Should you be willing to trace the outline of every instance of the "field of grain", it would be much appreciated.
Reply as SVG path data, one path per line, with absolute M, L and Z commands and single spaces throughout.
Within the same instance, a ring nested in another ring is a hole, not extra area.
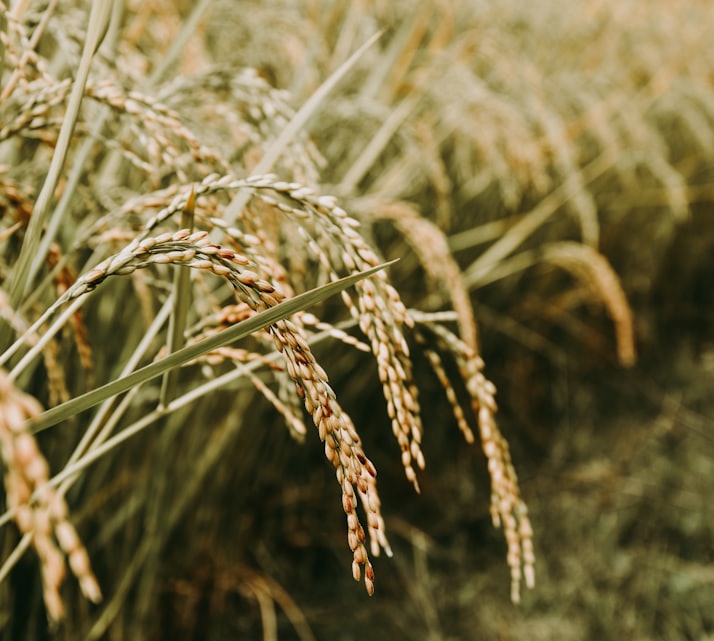
M 0 1 L 0 468 L 0 640 L 97 639 L 415 640 L 522 639 L 710 641 L 714 638 L 714 401 L 714 9 L 703 0 L 540 0 L 530 3 L 482 0 L 282 0 Z

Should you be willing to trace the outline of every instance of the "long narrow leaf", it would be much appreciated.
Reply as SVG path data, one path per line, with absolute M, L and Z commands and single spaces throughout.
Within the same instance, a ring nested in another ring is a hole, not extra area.
M 267 151 L 257 166 L 251 171 L 255 176 L 269 172 L 286 147 L 305 125 L 326 97 L 369 48 L 381 37 L 382 32 L 380 31 L 374 34 L 343 63 L 330 76 L 310 97 L 293 117 Z M 248 201 L 248 192 L 242 189 L 234 198 L 224 213 L 225 220 L 232 222 Z
M 28 289 L 44 258 L 37 253 L 43 226 L 45 225 L 51 202 L 63 169 L 77 120 L 92 60 L 101 43 L 107 28 L 111 13 L 112 0 L 98 0 L 92 5 L 84 48 L 81 57 L 49 170 L 33 210 L 23 244 L 13 270 L 10 291 L 12 305 L 15 309 Z
M 395 262 L 391 261 L 302 293 L 208 338 L 179 350 L 126 376 L 111 382 L 46 411 L 32 422 L 32 429 L 36 432 L 46 429 L 99 403 L 111 396 L 125 392 L 135 386 L 157 377 L 170 369 L 186 363 L 210 351 L 228 344 L 252 334 L 270 325 L 329 297 Z

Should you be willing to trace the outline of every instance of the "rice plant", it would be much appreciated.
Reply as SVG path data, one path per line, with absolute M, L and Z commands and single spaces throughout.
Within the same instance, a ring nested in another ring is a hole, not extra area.
M 154 457 L 180 456 L 186 417 L 179 410 L 227 385 L 246 380 L 281 414 L 296 439 L 305 438 L 309 414 L 340 486 L 354 580 L 362 579 L 369 594 L 376 588 L 370 555 L 390 554 L 374 466 L 363 449 L 357 428 L 342 408 L 310 344 L 331 339 L 373 353 L 406 478 L 419 490 L 418 470 L 425 467 L 418 391 L 412 376 L 407 331 L 433 331 L 456 358 L 480 426 L 482 444 L 493 478 L 493 523 L 503 526 L 509 545 L 513 600 L 519 600 L 522 575 L 530 588 L 534 582 L 531 530 L 506 443 L 494 422 L 494 388 L 484 377 L 472 334 L 465 344 L 436 318 L 409 312 L 384 272 L 378 256 L 336 198 L 317 192 L 319 155 L 298 125 L 305 112 L 292 112 L 285 95 L 249 71 L 209 70 L 193 77 L 128 89 L 131 66 L 110 61 L 122 53 L 120 34 L 132 30 L 131 20 L 120 25 L 110 3 L 95 3 L 89 13 L 85 35 L 75 27 L 86 19 L 80 7 L 52 5 L 35 15 L 24 4 L 5 9 L 2 151 L 5 158 L 4 350 L 2 443 L 7 509 L 3 517 L 7 542 L 13 541 L 12 520 L 22 536 L 6 555 L 0 576 L 5 580 L 28 547 L 39 561 L 44 608 L 51 623 L 63 620 L 66 607 L 60 591 L 65 578 L 65 558 L 86 599 L 99 604 L 103 595 L 86 550 L 71 521 L 65 496 L 91 465 L 113 467 L 112 454 L 125 440 L 159 424 Z M 181 513 L 181 503 L 206 472 L 197 472 L 172 501 L 156 505 L 146 496 L 146 526 L 130 568 L 117 571 L 87 634 L 97 639 L 118 614 L 128 587 L 152 562 Z M 340 290 L 349 321 L 342 327 L 308 312 L 309 306 Z M 467 441 L 475 439 L 448 381 L 434 359 Z M 53 428 L 46 441 L 62 468 L 53 475 L 34 434 Z M 6 584 L 7 618 L 21 600 Z M 157 474 L 149 482 L 160 496 L 167 480 Z M 324 92 L 359 58 L 359 52 L 325 86 Z M 230 131 L 233 139 L 210 136 L 217 129 Z M 230 346 L 237 338 L 251 336 L 245 347 Z M 191 453 L 192 465 L 205 453 L 205 446 Z M 99 406 L 89 418 L 79 413 Z
M 512 602 L 535 583 L 534 533 L 507 442 L 496 423 L 496 389 L 484 369 L 496 369 L 504 344 L 486 341 L 476 319 L 556 361 L 571 349 L 631 367 L 647 337 L 629 302 L 648 294 L 654 269 L 705 188 L 712 161 L 711 16 L 706 2 L 591 1 L 579 4 L 410 0 L 357 3 L 316 1 L 46 2 L 0 2 L 0 441 L 5 483 L 0 576 L 0 617 L 7 638 L 38 638 L 49 624 L 57 638 L 161 637 L 159 619 L 184 598 L 185 629 L 202 630 L 201 601 L 240 595 L 256 603 L 264 638 L 278 638 L 277 605 L 299 638 L 314 638 L 308 616 L 258 559 L 255 523 L 275 509 L 280 536 L 291 536 L 290 520 L 265 498 L 251 504 L 250 484 L 266 477 L 289 494 L 305 471 L 280 468 L 286 445 L 274 423 L 305 447 L 318 440 L 329 466 L 316 457 L 305 464 L 319 479 L 334 474 L 344 517 L 351 575 L 372 595 L 401 561 L 393 557 L 375 573 L 375 557 L 393 554 L 388 511 L 371 444 L 369 416 L 383 414 L 394 441 L 379 447 L 396 455 L 407 483 L 419 493 L 430 454 L 423 441 L 445 421 L 454 424 L 467 447 L 479 442 L 489 479 L 491 495 L 480 498 L 493 524 L 504 532 Z M 184 584 L 170 572 L 177 547 L 196 563 L 210 588 Z M 209 552 L 219 527 L 235 527 L 235 566 Z M 414 598 L 434 639 L 442 634 L 433 602 L 415 589 Z M 437 416 L 420 386 L 431 376 L 452 416 Z M 510 402 L 534 382 L 525 377 L 500 390 Z M 363 379 L 380 389 L 380 404 L 364 396 Z

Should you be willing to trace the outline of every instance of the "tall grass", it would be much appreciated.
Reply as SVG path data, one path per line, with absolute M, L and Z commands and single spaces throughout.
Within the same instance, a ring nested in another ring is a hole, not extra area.
M 290 490 L 299 472 L 279 468 L 286 446 L 273 420 L 279 415 L 295 441 L 319 439 L 339 485 L 353 575 L 371 595 L 379 585 L 372 559 L 392 550 L 365 428 L 344 408 L 361 403 L 386 416 L 406 479 L 418 493 L 429 453 L 421 444 L 437 419 L 418 384 L 431 372 L 467 445 L 479 441 L 491 483 L 490 516 L 505 534 L 513 602 L 534 582 L 533 532 L 506 441 L 496 423 L 495 387 L 485 376 L 477 304 L 487 299 L 514 318 L 502 331 L 557 360 L 569 348 L 606 353 L 626 367 L 636 362 L 635 321 L 626 293 L 636 299 L 651 287 L 649 275 L 698 195 L 713 159 L 709 39 L 714 27 L 706 3 L 652 2 L 520 3 L 431 2 L 248 2 L 149 3 L 115 2 L 0 5 L 2 25 L 0 87 L 0 212 L 2 216 L 0 430 L 5 477 L 0 612 L 7 638 L 37 638 L 49 618 L 59 638 L 159 637 L 157 618 L 167 584 L 183 589 L 172 574 L 169 550 L 181 547 L 191 559 L 206 553 L 220 525 L 236 527 L 237 573 L 220 592 L 247 594 L 257 602 L 265 639 L 277 636 L 276 603 L 301 639 L 313 636 L 304 613 L 279 583 L 250 563 L 255 532 L 271 506 L 247 500 L 264 479 Z M 348 373 L 353 381 L 373 380 L 383 395 L 379 406 L 358 387 L 332 389 Z M 206 562 L 207 583 L 226 575 Z M 185 599 L 199 604 L 200 588 L 188 585 Z M 641 243 L 632 244 L 632 221 L 640 221 Z M 324 363 L 343 353 L 329 379 Z M 654 199 L 645 219 L 635 210 Z M 382 256 L 402 260 L 386 269 Z M 66 580 L 65 561 L 78 581 Z

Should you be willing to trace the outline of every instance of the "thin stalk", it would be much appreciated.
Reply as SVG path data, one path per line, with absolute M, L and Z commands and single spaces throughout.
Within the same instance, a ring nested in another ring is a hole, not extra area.
M 124 405 L 128 395 L 105 423 L 107 415 L 116 397 L 109 397 L 100 408 L 69 459 L 68 463 L 72 464 L 96 444 L 103 442 L 109 432 L 123 414 Z M 128 360 L 120 373 L 120 377 L 125 376 L 134 370 L 165 322 L 174 306 L 173 299 L 169 297 L 154 319 L 141 341 Z M 101 434 L 97 435 L 99 428 L 104 425 Z
M 35 255 L 35 260 L 31 268 L 33 276 L 38 272 L 44 260 L 50 245 L 55 239 L 62 223 L 68 212 L 71 203 L 76 200 L 76 191 L 85 173 L 85 159 L 88 158 L 98 139 L 101 139 L 101 133 L 106 123 L 107 116 L 111 111 L 109 107 L 102 105 L 98 113 L 93 119 L 96 123 L 92 133 L 84 140 L 79 149 L 74 155 L 74 161 L 61 196 L 49 219 L 47 226 Z M 39 292 L 41 288 L 37 288 L 34 292 Z
M 520 245 L 566 202 L 571 189 L 571 180 L 566 180 L 545 198 L 532 210 L 520 220 L 504 235 L 475 260 L 463 273 L 463 280 L 467 287 L 472 288 L 483 282 L 489 272 Z M 612 153 L 606 151 L 591 162 L 582 172 L 585 182 L 591 182 L 601 175 L 611 167 L 615 160 Z
M 36 258 L 43 228 L 47 222 L 50 206 L 62 172 L 76 124 L 92 60 L 103 38 L 107 28 L 113 0 L 96 0 L 92 4 L 86 38 L 76 76 L 68 102 L 67 109 L 58 137 L 57 142 L 48 173 L 34 207 L 17 261 L 12 272 L 9 290 L 11 306 L 16 309 L 33 281 L 40 263 Z M 7 344 L 8 329 L 7 325 L 0 330 L 0 344 Z
M 378 131 L 372 138 L 341 182 L 339 188 L 340 193 L 352 193 L 363 178 L 374 166 L 379 157 L 402 124 L 407 120 L 418 104 L 421 99 L 421 95 L 411 94 L 401 101 L 399 105 L 391 111 Z
M 180 31 L 173 40 L 167 52 L 155 67 L 146 84 L 149 87 L 153 87 L 161 81 L 173 63 L 183 51 L 190 38 L 193 36 L 203 16 L 214 0 L 201 0 L 194 8 L 191 14 L 184 22 Z
M 383 102 L 390 103 L 396 91 L 406 75 L 406 70 L 419 50 L 419 46 L 430 25 L 431 15 L 433 8 L 431 3 L 419 3 L 415 7 L 408 20 L 404 20 L 397 31 L 392 37 L 390 43 L 380 55 L 380 63 L 372 68 L 361 89 L 359 99 L 364 102 L 377 100 L 380 95 Z M 398 79 L 390 86 L 386 83 L 390 77 Z
M 310 97 L 302 106 L 270 147 L 252 173 L 257 176 L 270 172 L 276 162 L 287 146 L 302 129 L 326 97 L 361 57 L 381 36 L 381 31 L 374 34 L 337 69 L 330 76 Z M 228 224 L 232 224 L 248 202 L 251 193 L 244 189 L 239 191 L 225 211 L 224 218 Z
M 85 637 L 85 641 L 96 641 L 102 637 L 111 623 L 119 613 L 123 604 L 132 587 L 134 580 L 143 567 L 144 561 L 150 549 L 150 543 L 149 539 L 144 538 L 138 548 L 133 554 L 130 564 L 124 571 L 121 580 L 115 589 L 110 601 L 104 608 L 101 614 L 94 623 Z
M 18 563 L 22 556 L 30 546 L 32 542 L 32 535 L 28 533 L 23 535 L 23 536 L 19 543 L 17 544 L 0 569 L 0 583 L 2 583 L 7 577 L 12 568 Z
M 35 50 L 51 16 L 53 13 L 59 0 L 51 0 L 46 9 L 43 10 L 40 20 L 37 25 L 30 40 L 27 45 L 27 48 L 20 61 L 17 67 L 13 72 L 7 84 L 0 95 L 0 102 L 4 101 L 9 97 L 16 85 L 21 75 L 21 70 L 27 62 L 29 52 Z M 6 30 L 6 22 L 4 14 L 0 14 L 0 30 Z M 2 43 L 0 41 L 0 52 L 4 51 Z M 2 76 L 2 64 L 0 64 L 0 79 Z
M 12 370 L 7 377 L 12 381 L 16 380 L 29 364 L 38 356 L 49 342 L 63 326 L 67 323 L 69 319 L 86 301 L 87 297 L 81 297 L 74 300 L 62 313 Z M 24 341 L 19 340 L 1 356 L 0 364 L 5 362 Z M 42 323 L 35 322 L 32 326 L 25 334 L 36 332 Z M 47 315 L 44 313 L 40 320 L 44 320 Z
M 184 334 L 186 326 L 186 321 L 190 304 L 190 287 L 191 271 L 187 269 L 177 269 L 174 275 L 173 284 L 173 294 L 174 304 L 169 323 L 167 342 L 167 354 L 171 354 L 182 347 L 185 343 Z M 159 406 L 165 406 L 175 395 L 178 373 L 177 369 L 171 369 L 164 374 L 159 399 Z M 195 190 L 192 188 L 182 213 L 180 228 L 193 230 L 195 205 Z
M 461 232 L 453 234 L 448 237 L 448 243 L 452 252 L 464 251 L 497 239 L 505 234 L 515 221 L 521 218 L 520 216 L 510 216 L 512 217 L 497 220 L 475 226 Z
M 10 347 L 0 354 L 0 367 L 4 366 L 24 345 L 32 344 L 28 337 L 39 335 L 39 330 L 57 311 L 63 303 L 57 300 L 40 315 Z M 31 292 L 23 302 L 22 309 L 31 307 L 38 299 L 38 291 L 44 288 L 52 279 L 51 275 L 59 272 L 67 256 L 65 255 L 60 260 L 55 268 L 51 271 L 37 288 Z M 70 314 L 66 312 L 61 316 L 63 320 L 61 324 L 54 323 L 43 336 L 47 336 L 45 342 L 53 336 L 67 320 Z M 86 302 L 87 296 L 76 299 L 84 301 L 78 305 L 73 302 L 71 306 L 73 312 Z M 97 254 L 96 250 L 85 264 L 95 264 L 94 258 Z M 35 356 L 40 352 L 36 350 Z
M 146 564 L 153 550 L 159 550 L 164 544 L 167 534 L 172 531 L 178 521 L 200 490 L 203 480 L 215 467 L 215 463 L 224 453 L 229 439 L 234 438 L 236 433 L 236 425 L 220 429 L 214 428 L 205 447 L 202 448 L 194 466 L 194 472 L 182 487 L 173 505 L 173 509 L 165 517 L 162 530 L 150 538 L 145 534 L 138 551 L 124 575 L 111 600 L 106 606 L 86 637 L 86 641 L 94 641 L 101 638 L 120 611 L 120 607 L 140 572 L 146 574 Z M 224 416 L 221 422 L 223 426 L 230 419 Z
M 0 42 L 0 78 L 1 80 L 4 74 L 5 60 L 5 48 L 1 39 Z M 4 12 L 0 12 L 0 32 L 7 33 L 7 20 Z
M 143 572 L 136 587 L 138 606 L 136 617 L 140 622 L 146 620 L 151 599 L 149 595 L 155 590 L 156 572 L 158 566 L 163 517 L 161 507 L 170 491 L 169 484 L 170 475 L 169 471 L 173 458 L 170 454 L 175 447 L 175 441 L 182 424 L 178 416 L 172 415 L 163 418 L 157 445 L 157 456 L 148 492 L 144 524 L 144 537 L 151 542 L 143 567 Z M 190 301 L 191 271 L 186 269 L 175 270 L 173 284 L 173 295 L 174 301 L 168 332 L 166 353 L 170 354 L 181 348 L 185 343 L 184 334 Z M 172 368 L 164 373 L 159 394 L 158 410 L 162 411 L 175 396 L 179 372 L 179 368 Z M 195 191 L 192 187 L 182 211 L 180 227 L 192 230 L 194 222 L 195 198 Z

